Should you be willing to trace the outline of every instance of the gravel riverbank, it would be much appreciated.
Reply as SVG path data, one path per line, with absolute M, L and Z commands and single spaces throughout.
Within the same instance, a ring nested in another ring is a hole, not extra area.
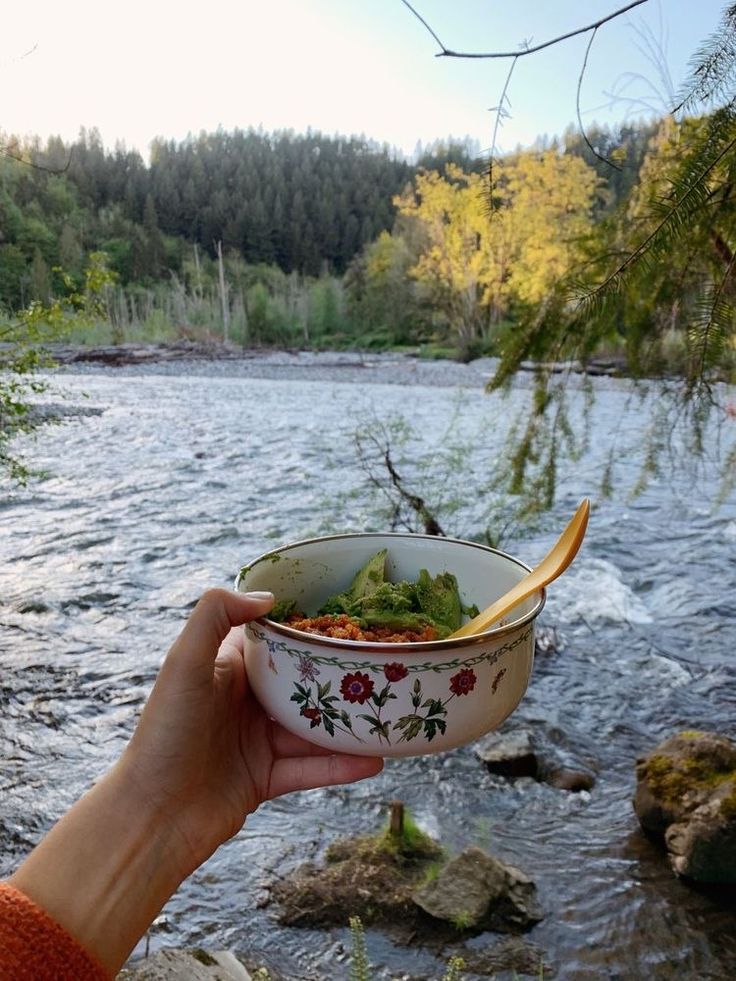
M 481 358 L 467 364 L 446 360 L 427 360 L 410 354 L 353 352 L 257 351 L 198 345 L 120 345 L 115 348 L 74 349 L 64 348 L 53 349 L 52 354 L 59 363 L 58 373 L 97 373 L 103 368 L 122 374 L 274 379 L 279 381 L 308 379 L 319 381 L 408 385 L 426 385 L 434 387 L 482 387 L 488 382 L 497 363 L 495 359 Z

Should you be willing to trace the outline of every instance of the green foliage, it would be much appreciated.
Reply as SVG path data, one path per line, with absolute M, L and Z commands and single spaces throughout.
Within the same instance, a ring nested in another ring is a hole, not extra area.
M 428 339 L 432 332 L 432 315 L 429 305 L 429 294 L 410 275 L 410 270 L 416 259 L 406 235 L 382 232 L 376 240 L 368 245 L 351 263 L 344 278 L 347 313 L 355 329 L 374 347 L 387 347 L 399 344 L 414 344 Z
M 465 965 L 465 963 L 463 959 L 459 957 L 451 957 L 448 963 L 446 972 L 443 977 L 442 981 L 461 981 L 462 977 L 461 972 Z
M 689 77 L 684 87 L 678 107 L 679 110 L 692 111 L 700 106 L 731 101 L 736 84 L 736 45 L 734 41 L 736 34 L 736 4 L 730 3 L 723 10 L 721 23 L 717 29 L 696 51 L 691 59 Z
M 370 963 L 368 959 L 364 929 L 361 919 L 357 916 L 350 918 L 349 923 L 351 938 L 351 960 L 349 977 L 351 981 L 371 981 L 372 977 Z M 463 981 L 461 972 L 465 965 L 463 959 L 459 957 L 451 957 L 447 964 L 447 968 L 441 981 Z
M 398 837 L 391 832 L 390 826 L 386 828 L 381 839 L 381 847 L 388 852 L 398 855 L 405 859 L 421 859 L 437 855 L 439 850 L 435 841 L 418 826 L 409 812 L 404 810 L 401 833 Z
M 473 924 L 473 918 L 469 911 L 465 910 L 461 910 L 456 913 L 452 921 L 454 928 L 460 932 L 467 930 Z
M 51 366 L 52 361 L 45 351 L 45 345 L 63 338 L 71 325 L 87 324 L 103 314 L 107 289 L 115 280 L 107 265 L 107 257 L 102 253 L 92 253 L 84 273 L 84 283 L 81 291 L 69 276 L 58 271 L 66 290 L 66 294 L 47 303 L 35 300 L 13 317 L 0 318 L 0 340 L 3 372 L 0 376 L 0 472 L 5 472 L 12 480 L 22 483 L 27 481 L 31 473 L 25 461 L 12 452 L 12 440 L 17 434 L 30 432 L 37 423 L 32 409 L 34 399 L 48 388 L 48 383 L 37 376 L 40 370 Z
M 371 977 L 370 970 L 370 964 L 368 959 L 363 926 L 359 917 L 350 917 L 349 924 L 352 944 L 351 951 L 350 981 L 370 981 Z

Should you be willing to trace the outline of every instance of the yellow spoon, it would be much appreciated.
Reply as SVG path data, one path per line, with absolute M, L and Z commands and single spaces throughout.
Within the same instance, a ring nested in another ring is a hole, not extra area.
M 566 570 L 576 555 L 583 540 L 587 526 L 591 502 L 587 498 L 582 501 L 573 517 L 553 547 L 537 566 L 512 587 L 508 592 L 467 623 L 450 635 L 453 639 L 481 633 L 487 629 L 519 603 L 557 578 Z

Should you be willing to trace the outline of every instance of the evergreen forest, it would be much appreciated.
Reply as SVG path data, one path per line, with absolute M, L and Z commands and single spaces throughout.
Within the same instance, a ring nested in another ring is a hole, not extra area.
M 363 138 L 257 131 L 203 133 L 180 142 L 156 140 L 147 163 L 136 150 L 104 147 L 97 131 L 82 131 L 74 144 L 3 136 L 0 160 L 0 316 L 21 326 L 29 311 L 90 309 L 91 284 L 95 284 L 94 318 L 71 318 L 70 341 L 91 344 L 187 339 L 255 347 L 412 348 L 427 356 L 500 356 L 499 385 L 524 359 L 613 358 L 636 374 L 687 376 L 694 385 L 715 365 L 719 378 L 733 375 L 730 299 L 734 215 L 730 192 L 733 153 L 727 153 L 732 123 L 715 113 L 674 120 L 672 116 L 610 128 L 568 129 L 563 135 L 488 161 L 469 143 L 442 141 L 418 149 L 413 161 Z M 620 274 L 649 241 L 659 243 L 662 259 L 640 263 L 621 290 Z M 687 235 L 667 233 L 686 226 Z

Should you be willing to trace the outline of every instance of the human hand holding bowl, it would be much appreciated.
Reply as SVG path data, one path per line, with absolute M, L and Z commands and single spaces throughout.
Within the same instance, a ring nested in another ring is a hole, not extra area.
M 263 617 L 246 626 L 244 654 L 250 685 L 267 713 L 292 732 L 334 752 L 371 756 L 412 756 L 448 750 L 474 740 L 498 726 L 514 710 L 526 691 L 533 664 L 535 621 L 545 602 L 542 588 L 514 607 L 513 619 L 479 635 L 457 639 L 450 637 L 405 643 L 321 636 Z M 327 599 L 348 590 L 357 573 L 376 553 L 386 550 L 386 579 L 415 581 L 421 568 L 433 578 L 450 572 L 456 577 L 463 605 L 483 608 L 522 579 L 530 570 L 522 562 L 500 551 L 473 542 L 406 534 L 353 534 L 298 542 L 267 553 L 242 569 L 235 587 L 241 591 L 267 590 L 305 610 L 319 610 Z

